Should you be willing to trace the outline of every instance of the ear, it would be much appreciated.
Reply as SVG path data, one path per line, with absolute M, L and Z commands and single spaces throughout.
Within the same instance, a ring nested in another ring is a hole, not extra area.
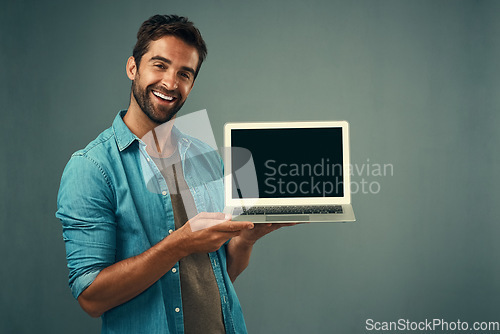
M 135 60 L 133 56 L 130 56 L 127 61 L 126 67 L 126 71 L 127 75 L 130 80 L 134 80 L 136 76 L 137 70 L 137 68 Z

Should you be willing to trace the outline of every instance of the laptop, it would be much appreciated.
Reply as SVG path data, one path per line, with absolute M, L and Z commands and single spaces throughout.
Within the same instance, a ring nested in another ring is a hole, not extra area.
M 353 222 L 355 218 L 351 203 L 350 183 L 349 126 L 346 121 L 313 121 L 311 122 L 272 122 L 226 123 L 224 129 L 224 163 L 225 213 L 230 213 L 236 221 L 251 221 L 256 223 L 311 222 Z

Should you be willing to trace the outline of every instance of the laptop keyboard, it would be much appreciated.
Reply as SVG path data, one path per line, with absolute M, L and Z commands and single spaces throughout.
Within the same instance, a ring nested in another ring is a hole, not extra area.
M 268 215 L 277 214 L 275 215 L 284 214 L 343 214 L 342 205 L 334 205 L 332 206 L 287 206 L 279 207 L 281 206 L 263 207 L 253 207 L 246 209 L 244 209 L 242 215 Z

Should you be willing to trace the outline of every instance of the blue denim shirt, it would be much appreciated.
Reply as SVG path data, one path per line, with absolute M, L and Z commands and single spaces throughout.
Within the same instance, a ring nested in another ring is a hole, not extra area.
M 58 196 L 58 210 L 56 215 L 62 222 L 69 272 L 69 284 L 73 295 L 76 299 L 93 281 L 101 270 L 119 261 L 142 253 L 166 237 L 175 229 L 172 206 L 167 185 L 159 170 L 145 150 L 145 144 L 130 131 L 122 119 L 127 111 L 121 111 L 114 120 L 112 127 L 104 131 L 84 149 L 73 154 L 63 173 Z M 184 333 L 179 267 L 177 262 L 175 272 L 171 270 L 149 288 L 135 298 L 104 313 L 102 317 L 102 333 Z M 174 127 L 173 131 L 178 140 L 178 146 L 185 178 L 193 196 L 198 211 L 219 212 L 223 210 L 223 167 L 220 159 L 209 146 L 194 138 L 182 134 Z M 209 254 L 221 298 L 222 312 L 227 333 L 247 333 L 240 304 L 227 272 L 226 255 L 227 243 L 217 251 Z M 151 191 L 151 180 L 156 180 L 157 191 Z

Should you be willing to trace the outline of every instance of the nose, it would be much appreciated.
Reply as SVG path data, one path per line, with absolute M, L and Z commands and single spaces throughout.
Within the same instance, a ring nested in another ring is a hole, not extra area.
M 177 76 L 175 72 L 173 71 L 166 71 L 162 79 L 162 83 L 164 87 L 168 90 L 173 90 L 178 88 L 178 84 L 179 84 Z

